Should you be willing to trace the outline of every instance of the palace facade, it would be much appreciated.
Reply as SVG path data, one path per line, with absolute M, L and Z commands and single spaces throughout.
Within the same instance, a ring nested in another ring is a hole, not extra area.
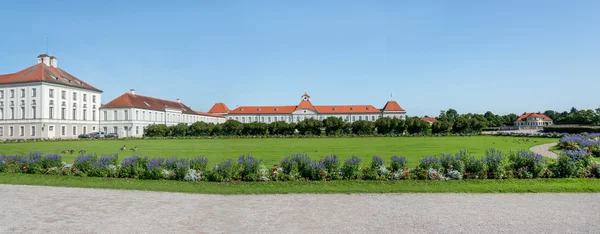
M 328 117 L 339 117 L 349 123 L 361 120 L 374 121 L 380 118 L 385 117 L 406 119 L 406 112 L 396 101 L 390 100 L 380 109 L 370 105 L 313 105 L 308 94 L 304 93 L 298 105 L 282 106 L 240 106 L 232 110 L 222 103 L 216 103 L 209 111 L 209 113 L 222 115 L 229 119 L 236 120 L 245 123 L 255 122 L 270 123 L 278 121 L 283 121 L 291 123 L 296 123 L 309 118 L 322 120 Z
M 102 91 L 61 69 L 58 66 L 56 57 L 44 54 L 37 56 L 37 64 L 12 74 L 0 75 L 0 139 L 30 139 L 53 138 L 76 138 L 79 134 L 97 131 L 99 124 L 99 118 L 98 108 L 100 107 Z

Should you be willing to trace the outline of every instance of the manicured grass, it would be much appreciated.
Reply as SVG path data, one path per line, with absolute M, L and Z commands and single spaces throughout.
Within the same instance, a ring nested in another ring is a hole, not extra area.
M 86 177 L 58 176 L 23 174 L 14 174 L 0 173 L 0 184 L 7 184 L 34 185 L 52 186 L 136 190 L 174 192 L 209 194 L 275 194 L 298 193 L 530 193 L 553 192 L 600 192 L 600 179 L 543 179 L 521 180 L 483 180 L 461 181 L 340 181 L 321 182 L 315 181 L 291 182 L 249 182 L 227 183 L 203 182 L 166 181 L 146 180 L 98 178 Z
M 394 155 L 407 157 L 409 167 L 417 165 L 420 159 L 426 156 L 432 156 L 444 153 L 455 153 L 461 150 L 467 150 L 479 156 L 483 154 L 486 149 L 493 148 L 503 151 L 517 150 L 522 149 L 527 150 L 533 146 L 558 141 L 558 139 L 485 136 L 472 136 L 468 137 L 450 136 L 448 137 L 379 137 L 357 138 L 273 138 L 251 139 L 128 139 L 121 140 L 81 141 L 29 142 L 0 144 L 0 153 L 5 155 L 24 154 L 35 151 L 46 153 L 60 153 L 63 149 L 85 150 L 89 153 L 106 154 L 118 153 L 120 159 L 134 155 L 154 157 L 169 157 L 173 156 L 186 157 L 204 156 L 208 158 L 211 165 L 229 158 L 236 158 L 243 154 L 250 154 L 259 159 L 266 165 L 278 164 L 285 156 L 298 153 L 305 153 L 315 159 L 335 153 L 343 159 L 356 155 L 369 162 L 372 156 L 377 155 L 387 160 Z M 70 162 L 78 155 L 74 154 L 62 154 L 63 161 Z M 123 151 L 118 149 L 125 144 L 129 150 Z M 138 145 L 138 151 L 134 152 L 129 149 Z

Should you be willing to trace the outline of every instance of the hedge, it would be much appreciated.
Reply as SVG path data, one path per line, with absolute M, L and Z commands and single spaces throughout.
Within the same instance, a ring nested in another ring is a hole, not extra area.
M 545 126 L 543 129 L 544 132 L 550 132 L 571 133 L 600 133 L 600 126 L 575 126 L 571 127 L 551 126 Z

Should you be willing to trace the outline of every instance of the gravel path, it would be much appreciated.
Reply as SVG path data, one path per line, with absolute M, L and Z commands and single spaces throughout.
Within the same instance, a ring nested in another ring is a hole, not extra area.
M 557 159 L 559 156 L 559 155 L 555 153 L 550 151 L 550 148 L 558 144 L 559 143 L 549 143 L 547 144 L 546 144 L 535 146 L 531 148 L 530 147 L 530 151 L 541 155 L 546 157 L 551 158 Z
M 600 217 L 597 212 L 600 208 L 600 194 L 359 194 L 345 195 L 341 194 L 323 195 L 306 194 L 284 195 L 207 195 L 172 193 L 34 186 L 0 185 L 0 233 L 598 233 L 600 229 Z

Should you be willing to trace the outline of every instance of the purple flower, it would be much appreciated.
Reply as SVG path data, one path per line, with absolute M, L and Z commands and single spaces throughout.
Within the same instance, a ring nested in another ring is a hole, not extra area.
M 163 164 L 164 164 L 165 160 L 164 158 L 153 158 L 148 161 L 147 165 L 146 165 L 148 170 L 156 170 L 162 168 Z
M 129 158 L 124 158 L 122 162 L 121 161 L 121 166 L 123 167 L 127 167 L 133 165 L 135 165 L 138 159 L 138 158 L 137 154 L 136 156 L 128 157 Z

